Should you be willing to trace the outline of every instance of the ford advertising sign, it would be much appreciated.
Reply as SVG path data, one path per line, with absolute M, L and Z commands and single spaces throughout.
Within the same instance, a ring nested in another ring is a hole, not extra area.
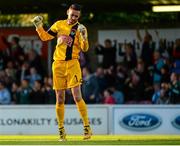
M 180 116 L 178 116 L 172 121 L 172 125 L 176 128 L 180 129 Z
M 124 128 L 129 129 L 127 130 L 140 131 L 146 131 L 154 129 L 160 126 L 162 122 L 161 118 L 154 115 L 149 114 L 145 113 L 133 113 L 135 114 L 130 114 L 122 118 L 122 120 L 120 120 L 119 124 Z

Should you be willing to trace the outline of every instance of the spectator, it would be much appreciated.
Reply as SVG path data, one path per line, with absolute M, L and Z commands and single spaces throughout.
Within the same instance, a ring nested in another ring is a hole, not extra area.
M 14 104 L 18 104 L 19 90 L 19 82 L 14 82 L 12 83 L 11 92 L 11 98 L 12 96 L 11 103 Z
M 155 104 L 156 104 L 158 99 L 159 99 L 160 95 L 160 89 L 161 91 L 160 84 L 155 84 L 153 85 L 154 89 L 154 92 L 152 96 L 152 103 Z
M 41 58 L 38 54 L 34 49 L 30 49 L 28 53 L 28 62 L 31 69 L 32 67 L 36 69 L 39 75 L 40 73 L 43 77 L 45 72 L 42 64 Z
M 159 98 L 157 100 L 156 104 L 170 104 L 170 98 L 168 84 L 166 83 L 162 83 L 161 85 L 161 89 L 159 93 Z
M 170 78 L 169 69 L 168 65 L 164 65 L 161 69 L 160 71 L 161 73 L 161 83 L 164 82 L 169 83 L 170 82 Z
M 136 66 L 137 60 L 136 53 L 132 44 L 130 43 L 126 44 L 125 45 L 125 52 L 122 52 L 121 47 L 120 50 L 119 55 L 122 56 L 123 56 L 123 62 L 128 69 L 132 69 Z
M 110 89 L 106 89 L 105 91 L 104 89 L 103 96 L 103 104 L 115 104 L 115 100 L 113 96 L 112 95 L 112 91 Z
M 84 96 L 86 102 L 91 104 L 98 103 L 100 102 L 100 98 L 99 87 L 98 83 L 97 78 L 94 74 L 91 74 L 89 69 L 87 68 L 89 67 L 84 67 L 82 70 L 83 78 L 84 82 L 83 80 L 82 88 L 82 92 Z
M 158 51 L 159 51 L 163 58 L 169 58 L 170 56 L 170 51 L 169 53 L 167 44 L 166 39 L 162 38 L 159 37 L 159 33 L 156 29 L 155 32 L 155 33 L 159 41 Z
M 180 80 L 178 79 L 178 75 L 176 73 L 172 73 L 170 77 L 171 81 L 170 86 L 171 102 L 171 103 L 176 104 L 180 104 Z
M 126 89 L 125 93 L 126 95 L 125 102 L 129 104 L 138 103 L 144 100 L 144 85 L 142 81 L 141 81 L 139 76 L 136 72 L 132 71 L 131 74 L 130 78 L 128 80 L 127 78 L 126 85 Z
M 8 61 L 5 69 L 6 75 L 14 81 L 15 79 L 16 81 L 16 68 L 15 70 L 13 61 Z
M 29 80 L 30 86 L 33 87 L 36 80 L 40 80 L 43 78 L 41 76 L 37 71 L 35 67 L 31 67 L 30 70 L 30 75 L 25 78 L 28 78 Z
M 0 81 L 0 104 L 10 104 L 11 102 L 11 96 L 9 91 L 6 87 L 4 82 L 2 81 Z
M 10 90 L 12 82 L 13 82 L 13 80 L 11 76 L 8 76 L 7 72 L 5 70 L 1 70 L 0 73 L 0 80 L 1 80 L 5 83 L 6 87 L 6 89 L 7 87 L 9 91 Z
M 176 60 L 175 60 L 173 64 L 172 71 L 173 72 L 177 74 L 180 74 L 180 59 Z
M 19 104 L 30 104 L 30 94 L 32 90 L 30 87 L 28 79 L 24 79 L 21 81 L 21 85 L 19 93 L 18 100 L 17 99 L 18 103 Z
M 156 83 L 160 83 L 161 81 L 162 76 L 161 75 L 161 70 L 162 68 L 165 64 L 164 60 L 162 59 L 160 54 L 159 51 L 155 51 L 154 54 L 154 66 L 153 71 L 154 69 L 153 76 L 153 82 Z
M 30 72 L 29 63 L 25 61 L 26 62 L 22 62 L 24 63 L 20 66 L 22 67 L 17 70 L 16 75 L 17 81 L 21 82 L 22 80 L 30 75 Z
M 108 83 L 107 88 L 112 87 L 110 86 L 115 86 L 116 81 L 116 77 L 115 73 L 114 69 L 115 71 L 114 66 L 110 66 L 109 68 L 105 69 L 104 70 L 104 75 L 107 82 Z
M 45 77 L 44 80 L 44 84 L 42 88 L 43 93 L 44 91 L 45 99 L 45 103 L 48 104 L 55 104 L 56 103 L 56 99 L 55 92 L 52 87 L 53 87 L 52 84 L 53 84 L 52 79 L 51 77 Z
M 99 91 L 101 95 L 102 96 L 105 89 L 107 88 L 108 84 L 108 83 L 105 77 L 104 73 L 104 69 L 101 67 L 97 67 L 95 74 L 95 76 L 96 76 L 99 88 Z
M 147 101 L 151 101 L 151 99 L 153 92 L 152 82 L 152 78 L 149 73 L 146 67 L 145 66 L 144 61 L 142 59 L 138 59 L 137 65 L 136 66 L 135 71 L 140 78 L 140 80 L 142 83 L 144 87 L 144 102 L 145 100 Z
M 116 68 L 116 76 L 115 79 L 116 77 L 115 83 L 115 87 L 118 89 L 116 90 L 124 91 L 124 86 L 127 75 L 127 68 L 122 64 L 118 64 Z
M 146 30 L 145 31 L 145 35 L 143 41 L 140 34 L 139 29 L 137 29 L 137 38 L 138 38 L 141 43 L 142 41 L 142 48 L 141 57 L 142 59 L 145 63 L 146 67 L 147 67 L 151 66 L 153 62 L 152 63 L 153 59 L 153 53 L 155 49 L 154 47 L 155 47 L 153 42 L 152 41 L 152 37 L 150 33 Z
M 9 41 L 3 36 L 1 36 L 1 38 L 3 42 L 7 47 L 8 48 L 4 50 L 4 57 L 5 55 L 7 60 L 11 60 L 14 61 L 15 65 L 19 65 L 20 64 L 24 61 L 24 51 L 22 47 L 21 47 L 19 43 L 20 39 L 19 36 L 14 36 L 10 37 Z
M 180 57 L 180 39 L 176 39 L 175 42 L 175 44 L 173 48 L 173 58 L 174 60 L 178 60 Z
M 115 100 L 115 103 L 118 104 L 123 104 L 124 102 L 124 96 L 122 92 L 117 90 L 115 87 L 111 87 L 109 88 L 112 92 L 112 96 Z
M 33 88 L 29 96 L 30 98 L 30 103 L 33 104 L 44 104 L 45 102 L 45 97 L 44 92 L 42 92 L 41 88 L 42 84 L 41 86 L 41 81 L 39 80 L 35 80 Z
M 101 44 L 96 44 L 95 49 L 95 51 L 97 55 L 101 54 L 103 57 L 102 65 L 104 69 L 108 68 L 113 65 L 113 66 L 116 65 L 116 40 L 113 46 L 111 39 L 110 41 L 110 39 L 106 39 L 104 42 L 104 46 L 100 45 Z

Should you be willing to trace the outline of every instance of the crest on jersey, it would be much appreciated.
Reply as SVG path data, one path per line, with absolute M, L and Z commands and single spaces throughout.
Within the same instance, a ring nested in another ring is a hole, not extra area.
M 73 36 L 75 35 L 76 31 L 76 29 L 71 29 L 71 31 L 70 35 Z

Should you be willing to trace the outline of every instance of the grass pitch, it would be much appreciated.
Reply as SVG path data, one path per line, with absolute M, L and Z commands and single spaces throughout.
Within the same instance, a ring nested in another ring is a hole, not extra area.
M 67 141 L 63 142 L 58 142 L 58 136 L 50 135 L 0 135 L 0 145 L 46 145 L 180 145 L 180 135 L 93 135 L 91 140 L 85 141 L 82 140 L 83 137 L 82 136 L 72 135 L 67 136 Z

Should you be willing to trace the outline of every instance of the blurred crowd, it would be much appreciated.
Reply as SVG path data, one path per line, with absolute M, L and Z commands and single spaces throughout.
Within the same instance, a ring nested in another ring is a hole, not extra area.
M 117 43 L 117 41 L 112 41 L 111 39 L 107 39 L 104 41 L 104 45 L 100 44 L 95 44 L 94 50 L 96 54 L 103 56 L 102 62 L 97 68 L 95 72 L 92 72 L 89 66 L 82 67 L 84 80 L 83 89 L 84 96 L 87 103 L 119 104 L 180 104 L 180 39 L 177 39 L 172 42 L 168 42 L 164 39 L 159 39 L 159 43 L 156 48 L 151 35 L 147 30 L 143 39 L 137 29 L 137 38 L 141 45 L 136 45 L 132 43 Z M 117 51 L 118 51 L 118 55 L 122 57 L 122 61 L 119 63 L 116 62 Z
M 55 94 L 53 90 L 52 89 L 52 77 L 48 76 L 46 72 L 45 68 L 43 64 L 42 58 L 34 49 L 30 49 L 27 53 L 25 53 L 23 48 L 20 46 L 19 42 L 19 38 L 15 36 L 10 39 L 12 40 L 8 41 L 4 36 L 1 36 L 1 41 L 8 47 L 0 51 L 0 104 L 51 104 L 55 103 Z
M 88 61 L 85 54 L 81 54 L 80 60 L 82 68 L 83 81 L 82 85 L 83 97 L 88 104 L 180 104 L 180 39 L 175 40 L 168 46 L 165 40 L 160 39 L 159 42 L 158 48 L 155 47 L 151 34 L 150 35 L 147 31 L 143 39 L 140 36 L 137 31 L 137 36 L 142 45 L 138 48 L 132 43 L 127 43 L 123 44 L 113 41 L 109 38 L 105 40 L 103 45 L 96 43 L 92 49 L 97 56 L 102 54 L 103 58 L 102 63 L 99 63 L 94 71 Z M 2 42 L 8 47 L 5 49 L 0 51 L 0 104 L 55 104 L 55 93 L 52 87 L 52 77 L 47 75 L 45 67 L 43 66 L 42 59 L 35 50 L 31 49 L 26 53 L 24 53 L 23 49 L 19 44 L 19 38 L 15 37 L 9 42 L 1 35 Z M 73 99 L 69 90 L 66 90 L 66 103 L 69 104 L 73 103 Z M 117 63 L 116 58 L 118 50 L 118 56 L 121 56 L 122 61 Z M 136 52 L 140 49 L 140 53 Z

